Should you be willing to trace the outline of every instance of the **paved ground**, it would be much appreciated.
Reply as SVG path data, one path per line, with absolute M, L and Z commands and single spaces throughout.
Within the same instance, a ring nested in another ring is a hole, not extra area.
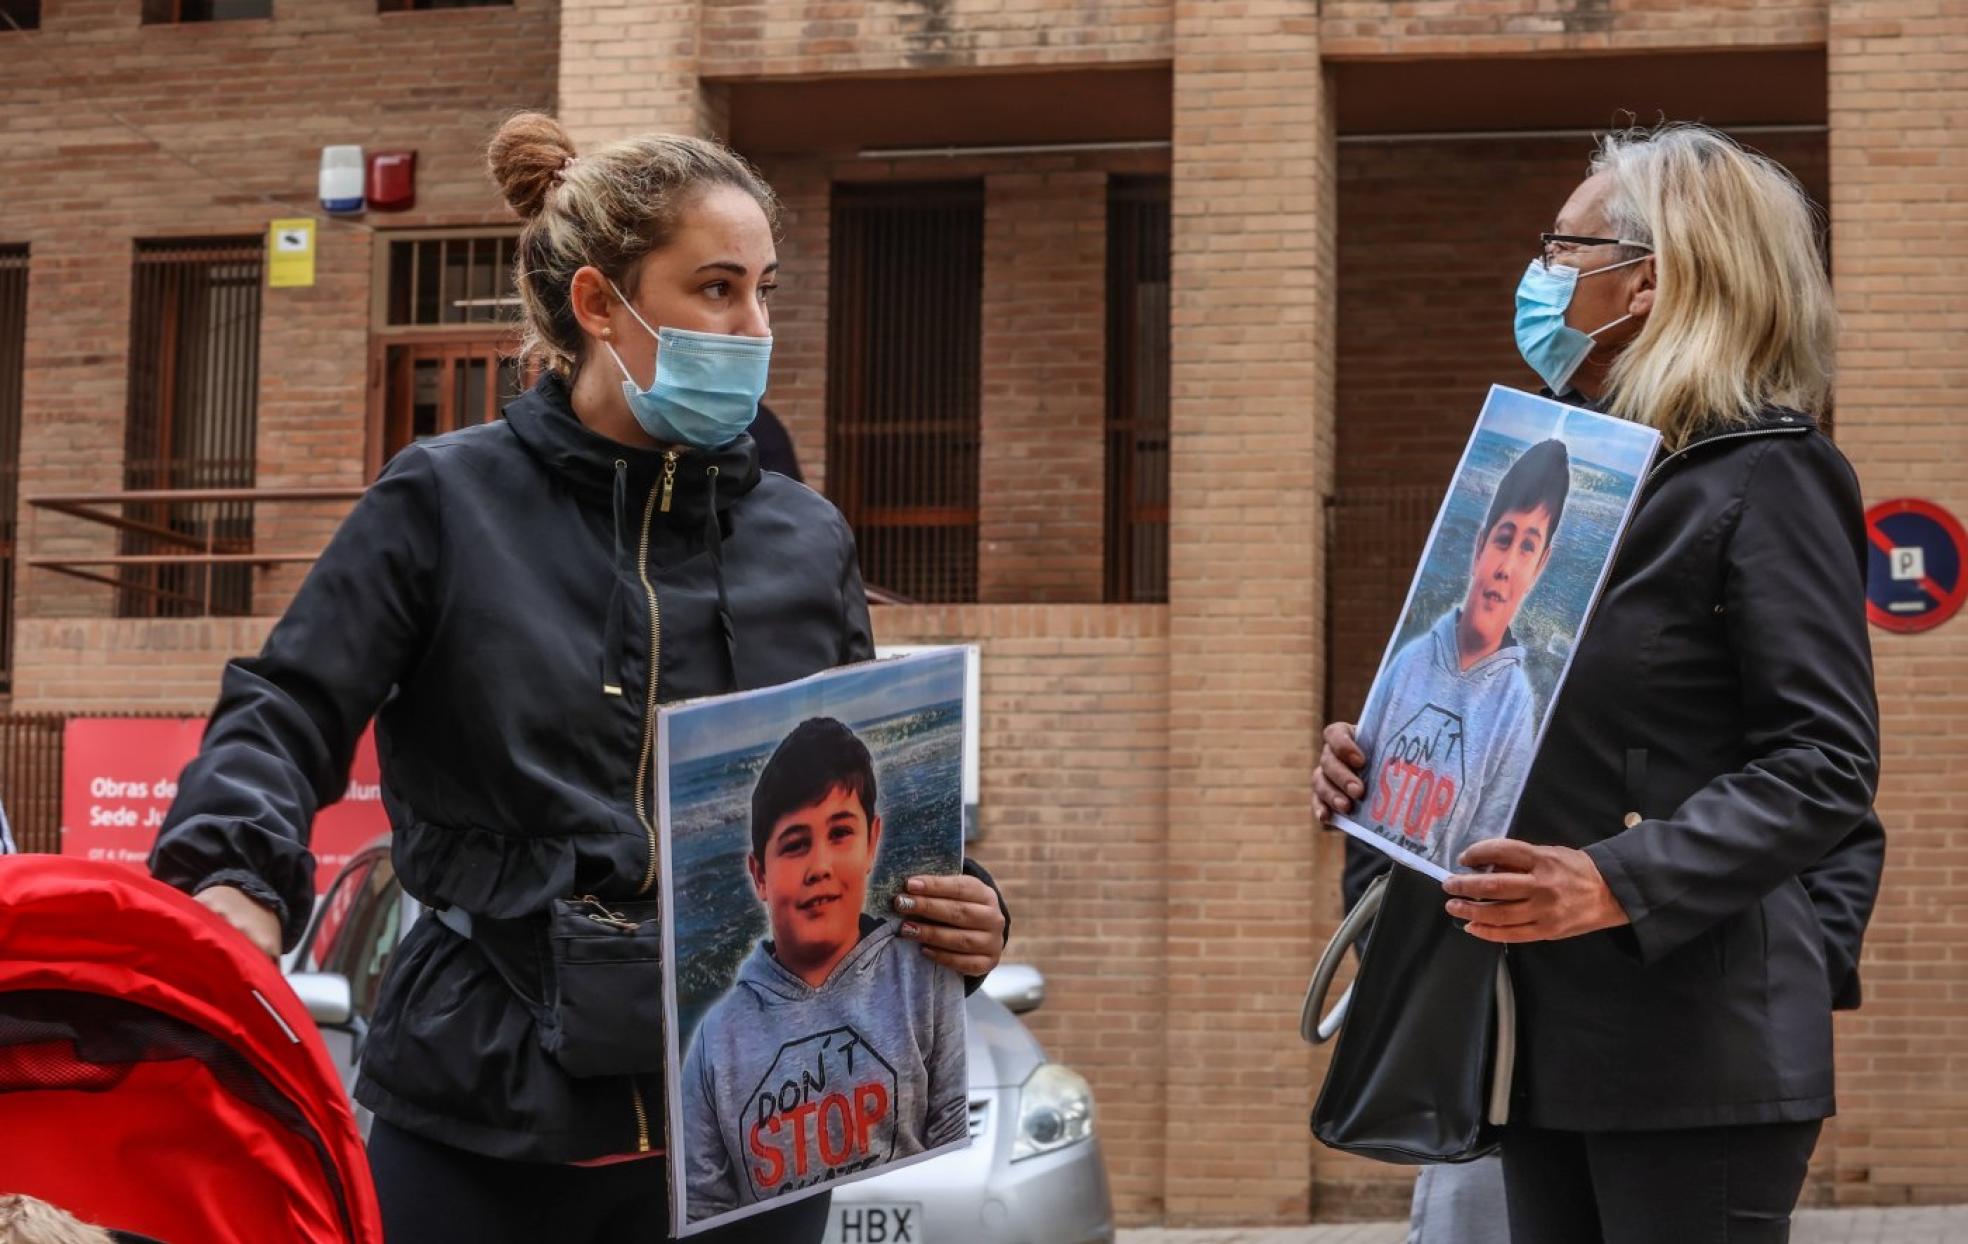
M 1792 1244 L 1968 1244 L 1968 1206 L 1800 1211 L 1792 1236 Z M 1315 1226 L 1284 1229 L 1136 1229 L 1119 1232 L 1119 1244 L 1405 1244 L 1405 1226 L 1396 1222 Z

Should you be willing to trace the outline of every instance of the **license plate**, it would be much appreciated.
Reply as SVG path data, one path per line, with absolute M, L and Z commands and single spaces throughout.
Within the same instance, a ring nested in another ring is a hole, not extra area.
M 844 1203 L 836 1200 L 831 1209 L 825 1244 L 928 1244 L 924 1231 L 922 1207 L 918 1204 L 876 1203 Z

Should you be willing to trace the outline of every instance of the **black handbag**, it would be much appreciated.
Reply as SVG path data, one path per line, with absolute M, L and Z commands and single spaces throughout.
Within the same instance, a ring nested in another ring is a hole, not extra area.
M 1414 870 L 1398 865 L 1376 880 L 1333 936 L 1311 980 L 1301 1017 L 1301 1034 L 1314 1044 L 1339 1036 L 1311 1121 L 1314 1136 L 1328 1147 L 1382 1161 L 1409 1165 L 1471 1161 L 1497 1149 L 1508 1116 L 1515 1049 L 1515 1009 L 1504 947 L 1468 936 L 1446 912 L 1440 883 Z M 1348 947 L 1365 942 L 1356 979 L 1330 1015 L 1321 1016 L 1330 986 Z
M 434 918 L 460 936 L 473 941 L 535 1020 L 540 1046 L 572 1077 L 594 1077 L 660 1073 L 664 1068 L 665 1040 L 661 914 L 658 899 L 605 902 L 584 896 L 554 901 L 545 916 L 505 920 L 475 918 L 455 908 L 433 911 Z

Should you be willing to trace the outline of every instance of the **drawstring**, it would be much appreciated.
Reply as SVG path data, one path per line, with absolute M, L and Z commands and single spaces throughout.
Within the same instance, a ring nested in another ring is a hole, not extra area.
M 627 462 L 616 458 L 612 492 L 613 552 L 612 575 L 613 581 L 606 614 L 600 674 L 604 694 L 622 695 L 622 672 L 624 665 L 625 632 L 621 617 L 626 569 L 626 551 L 624 538 L 625 510 L 627 499 Z
M 705 537 L 710 552 L 717 589 L 718 613 L 730 675 L 730 685 L 733 690 L 739 689 L 738 683 L 735 630 L 728 599 L 721 549 L 721 523 L 717 505 L 717 490 L 720 473 L 719 466 L 711 465 L 707 469 L 709 491 Z

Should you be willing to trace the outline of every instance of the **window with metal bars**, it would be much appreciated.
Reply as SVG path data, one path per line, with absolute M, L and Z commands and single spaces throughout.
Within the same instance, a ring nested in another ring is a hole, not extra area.
M 484 7 L 511 7 L 514 0 L 378 0 L 378 12 L 395 12 L 422 11 Z
M 124 478 L 127 491 L 252 488 L 255 481 L 258 356 L 264 247 L 259 237 L 138 242 L 134 266 L 130 363 Z M 247 503 L 157 499 L 125 504 L 123 553 L 160 556 L 250 552 L 253 513 Z M 250 566 L 183 564 L 126 566 L 118 596 L 119 616 L 154 617 L 249 614 L 252 601 Z
M 373 477 L 396 452 L 412 442 L 490 420 L 532 380 L 517 356 L 520 301 L 512 283 L 516 235 L 509 231 L 496 233 L 448 232 L 390 239 L 377 274 L 371 376 L 371 430 L 367 468 Z
M 18 30 L 25 31 L 38 29 L 40 21 L 41 0 L 0 0 L 0 34 Z
M 984 197 L 981 181 L 834 187 L 830 281 L 827 478 L 829 493 L 856 532 L 863 578 L 872 587 L 923 602 L 971 602 L 977 593 Z
M 427 236 L 389 241 L 387 300 L 383 323 L 389 326 L 431 326 L 477 324 L 508 326 L 517 322 L 520 300 L 512 281 L 515 234 Z
M 1170 347 L 1170 180 L 1165 176 L 1113 177 L 1109 184 L 1107 292 L 1108 307 L 1105 597 L 1110 603 L 1165 602 L 1168 598 L 1170 430 L 1169 411 Z
M 11 691 L 17 544 L 16 518 L 25 362 L 28 260 L 27 246 L 0 246 L 0 694 Z
M 272 0 L 142 0 L 142 24 L 174 24 L 260 18 L 270 18 L 272 14 Z

